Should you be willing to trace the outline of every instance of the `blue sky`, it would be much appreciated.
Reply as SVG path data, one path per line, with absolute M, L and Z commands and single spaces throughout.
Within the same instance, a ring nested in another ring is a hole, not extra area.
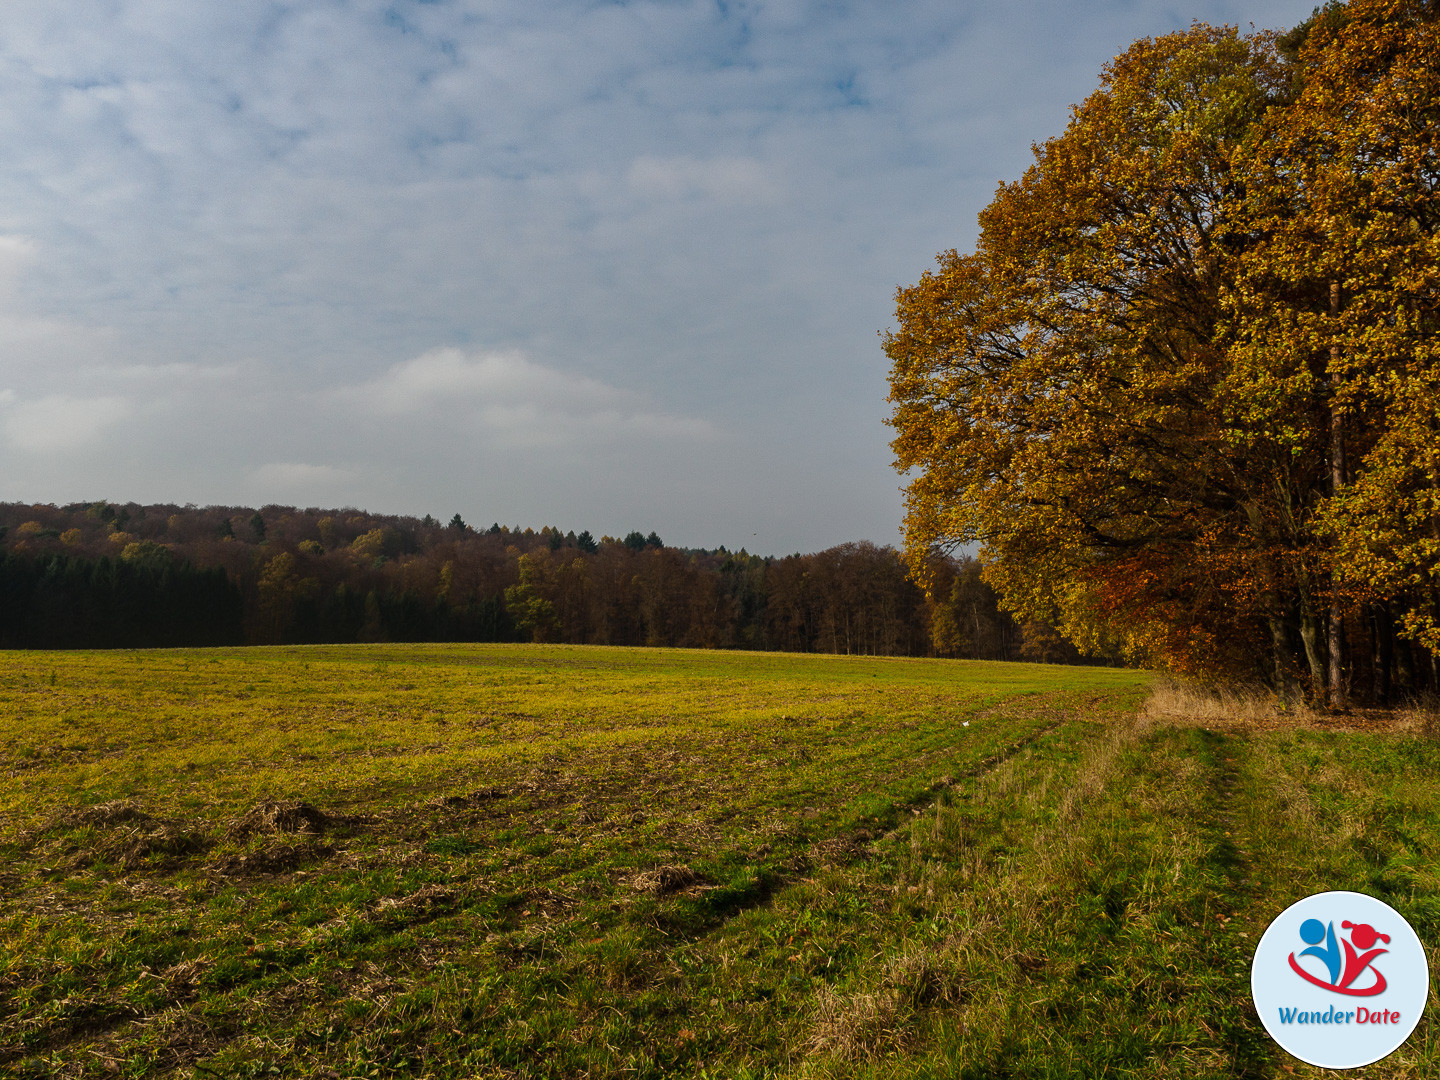
M 973 244 L 976 214 L 1095 86 L 1103 63 L 1136 39 L 1206 22 L 1288 28 L 1314 3 L 989 3 L 816 0 L 431 0 L 196 3 L 192 0 L 24 0 L 6 7 L 0 55 L 0 500 L 62 503 L 84 499 L 337 506 L 609 533 L 656 530 L 669 543 L 786 554 L 859 539 L 898 543 L 901 479 L 890 468 L 882 331 L 891 325 L 895 286 L 913 282 L 941 249 Z

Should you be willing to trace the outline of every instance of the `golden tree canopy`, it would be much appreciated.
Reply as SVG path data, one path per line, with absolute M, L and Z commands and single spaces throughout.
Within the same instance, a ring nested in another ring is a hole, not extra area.
M 1119 639 L 1136 654 L 1185 671 L 1240 671 L 1280 679 L 1307 666 L 1315 678 L 1324 636 L 1320 613 L 1343 600 L 1352 612 L 1380 602 L 1433 647 L 1438 639 L 1432 600 L 1440 551 L 1435 472 L 1440 424 L 1433 345 L 1436 257 L 1437 25 L 1428 5 L 1409 0 L 1362 0 L 1328 9 L 1278 48 L 1276 35 L 1205 26 L 1137 43 L 1105 69 L 1099 90 L 1074 110 L 1065 133 L 1035 148 L 1035 163 L 1018 182 L 1002 184 L 985 212 L 975 253 L 945 252 L 917 284 L 897 291 L 897 330 L 887 335 L 896 467 L 907 475 L 906 548 L 914 572 L 923 579 L 934 551 L 976 542 L 1008 606 L 1023 617 L 1053 618 L 1081 646 Z

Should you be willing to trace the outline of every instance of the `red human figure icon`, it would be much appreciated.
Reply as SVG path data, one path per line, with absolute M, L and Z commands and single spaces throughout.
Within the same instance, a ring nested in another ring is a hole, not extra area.
M 1369 924 L 1354 924 L 1345 919 L 1342 923 L 1342 929 L 1352 929 L 1351 941 L 1340 940 L 1346 956 L 1342 978 L 1338 985 L 1343 988 L 1349 986 L 1371 962 L 1375 957 L 1389 951 L 1385 949 L 1371 948 L 1378 939 L 1389 945 L 1391 939 L 1389 935 L 1379 933 Z M 1384 985 L 1384 976 L 1377 970 L 1376 975 L 1382 989 Z M 1356 948 L 1367 950 L 1357 955 Z

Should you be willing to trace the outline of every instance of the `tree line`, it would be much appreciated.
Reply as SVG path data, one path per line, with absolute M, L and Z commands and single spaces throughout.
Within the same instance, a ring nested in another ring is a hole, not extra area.
M 742 551 L 678 549 L 637 530 L 619 538 L 547 528 L 471 527 L 457 513 L 445 524 L 436 519 L 297 507 L 187 507 L 97 502 L 63 506 L 0 503 L 0 647 L 21 648 L 397 641 L 531 641 L 1076 662 L 1081 655 L 1047 624 L 1018 621 L 1002 609 L 973 558 L 938 558 L 932 570 L 943 586 L 929 597 L 911 580 L 904 560 L 892 548 L 854 542 L 811 554 L 765 558 Z
M 1333 1 L 1284 34 L 1208 26 L 1137 42 L 1105 68 L 1099 89 L 1074 110 L 1067 130 L 1035 148 L 1035 164 L 1017 181 L 1002 184 L 983 214 L 974 253 L 943 252 L 936 268 L 897 293 L 897 330 L 887 335 L 896 467 L 909 474 L 905 549 L 913 571 L 934 596 L 936 553 L 978 544 L 989 582 L 1016 617 L 1055 624 L 1071 642 L 1193 675 L 1249 678 L 1338 707 L 1440 689 L 1440 64 L 1440 15 L 1433 0 Z

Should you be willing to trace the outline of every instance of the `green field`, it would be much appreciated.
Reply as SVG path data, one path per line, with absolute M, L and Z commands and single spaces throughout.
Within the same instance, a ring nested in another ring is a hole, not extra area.
M 1423 725 L 1368 733 L 1312 724 L 1262 727 L 1143 716 L 1149 676 L 1113 670 L 921 660 L 546 646 L 350 646 L 0 655 L 0 1076 L 623 1077 L 1319 1076 L 1269 1043 L 1248 1002 L 1248 954 L 1271 917 L 1309 891 L 1349 888 L 1376 894 L 1406 914 L 1425 942 L 1440 942 L 1440 746 Z M 1440 1068 L 1429 1021 L 1403 1049 L 1357 1076 L 1417 1076 Z

